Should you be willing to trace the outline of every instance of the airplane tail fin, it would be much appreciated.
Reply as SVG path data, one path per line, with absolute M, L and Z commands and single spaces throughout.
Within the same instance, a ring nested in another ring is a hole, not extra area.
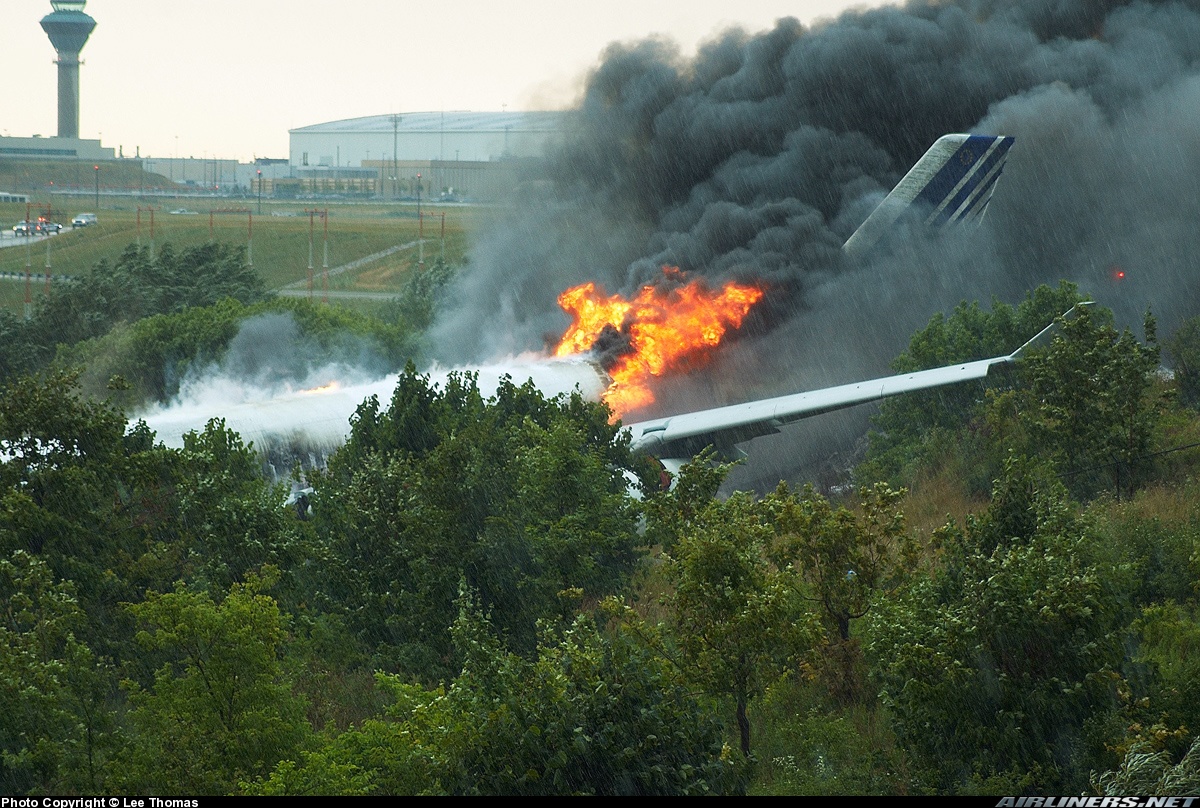
M 950 134 L 940 137 L 843 245 L 844 252 L 852 258 L 859 258 L 868 252 L 891 228 L 898 218 L 908 209 L 917 208 L 928 226 L 938 229 L 970 223 L 978 224 L 984 214 L 1013 142 L 1014 137 L 958 134 Z

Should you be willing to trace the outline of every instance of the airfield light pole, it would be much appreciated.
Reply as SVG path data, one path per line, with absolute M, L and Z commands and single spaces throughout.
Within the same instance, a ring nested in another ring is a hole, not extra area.
M 418 267 L 423 268 L 424 264 L 423 255 L 423 218 L 420 212 L 418 214 Z
M 99 172 L 100 168 L 98 164 L 94 165 L 95 187 L 95 207 L 99 210 Z
M 45 266 L 45 292 L 48 294 L 50 290 L 51 278 L 51 254 L 50 233 L 47 231 L 45 238 L 46 247 Z M 47 215 L 47 221 L 51 218 Z
M 392 170 L 391 174 L 392 184 L 392 198 L 398 197 L 398 190 L 397 186 L 398 176 L 398 127 L 401 117 L 397 114 L 393 114 L 390 119 L 393 124 L 393 137 Z
M 27 250 L 26 275 L 26 283 L 24 307 L 24 314 L 26 322 L 31 319 L 32 307 L 31 278 L 31 246 L 30 242 L 31 236 L 27 236 L 26 244 Z M 28 222 L 28 211 L 27 213 L 26 222 Z
M 51 274 L 51 254 L 50 233 L 48 228 L 45 233 L 46 254 L 45 265 L 45 292 L 48 294 L 50 290 Z M 53 212 L 52 203 L 47 202 L 44 207 L 46 211 L 44 220 L 48 225 L 53 217 Z M 39 214 L 39 221 L 44 218 Z
M 26 232 L 26 283 L 24 307 L 24 315 L 26 322 L 32 318 L 32 292 L 31 288 L 32 274 L 32 251 L 31 246 L 33 238 L 32 232 Z M 28 203 L 25 221 L 27 225 L 31 220 L 31 211 L 34 203 Z M 49 282 L 49 252 L 47 252 L 47 285 Z M 50 205 L 46 205 L 48 213 L 51 209 Z M 49 244 L 47 240 L 47 250 L 49 250 Z M 41 210 L 40 204 L 37 209 Z
M 322 212 L 324 233 L 323 248 L 323 270 L 322 275 L 323 303 L 328 303 L 328 276 L 329 272 L 328 251 L 328 210 L 327 208 Z
M 257 169 L 257 180 L 258 212 L 261 216 L 262 208 L 261 204 L 262 202 L 262 171 Z
M 421 173 L 416 174 L 417 186 L 417 202 L 418 224 L 418 267 L 422 269 L 424 265 L 423 256 L 423 220 L 421 204 L 421 195 L 422 185 Z
M 153 261 L 155 249 L 155 236 L 154 213 L 157 208 L 154 206 L 148 206 L 147 209 L 150 214 L 150 232 L 149 255 L 150 260 Z
M 313 257 L 314 221 L 315 209 L 307 209 L 310 220 L 310 225 L 307 275 L 308 285 L 308 298 L 311 303 L 313 290 L 313 274 L 314 270 Z

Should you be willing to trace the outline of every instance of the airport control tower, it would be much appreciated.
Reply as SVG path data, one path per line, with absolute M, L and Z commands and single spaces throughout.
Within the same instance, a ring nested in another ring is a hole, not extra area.
M 50 0 L 54 11 L 41 20 L 41 25 L 58 54 L 58 137 L 78 139 L 79 135 L 79 55 L 97 22 L 83 11 L 87 0 Z

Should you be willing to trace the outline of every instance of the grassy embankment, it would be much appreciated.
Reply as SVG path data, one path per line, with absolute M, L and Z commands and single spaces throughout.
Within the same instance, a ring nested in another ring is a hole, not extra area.
M 60 234 L 46 239 L 4 239 L 0 255 L 0 273 L 44 272 L 48 260 L 53 275 L 79 275 L 103 259 L 115 261 L 130 243 L 161 249 L 167 243 L 178 249 L 215 240 L 245 247 L 269 290 L 299 283 L 302 290 L 307 287 L 310 243 L 310 219 L 303 202 L 263 202 L 263 215 L 257 215 L 257 202 L 212 198 L 175 199 L 172 208 L 155 199 L 152 232 L 150 206 L 134 197 L 101 198 L 98 225 L 71 231 L 69 221 L 76 213 L 96 209 L 91 199 L 69 198 L 53 200 L 56 219 L 67 226 Z M 320 215 L 315 213 L 311 223 L 314 298 L 328 291 L 398 292 L 418 259 L 418 247 L 410 246 L 345 273 L 331 274 L 324 283 L 321 275 L 326 259 L 331 270 L 400 245 L 415 245 L 419 235 L 415 206 L 387 206 L 380 204 L 342 204 L 328 207 L 328 237 Z M 474 213 L 465 208 L 438 209 L 425 206 L 423 255 L 428 263 L 444 253 L 450 262 L 460 262 L 466 248 L 466 232 Z M 0 308 L 15 312 L 23 310 L 25 283 L 0 280 Z M 0 204 L 0 221 L 6 229 L 25 217 L 25 205 Z M 339 303 L 360 309 L 377 307 L 378 300 L 337 299 Z M 197 215 L 172 215 L 168 211 L 178 206 L 197 211 Z M 33 296 L 44 294 L 44 283 L 33 283 Z M 445 245 L 441 238 L 442 213 L 445 217 Z M 250 212 L 216 212 L 235 208 Z
M 140 189 L 146 191 L 167 191 L 180 188 L 163 175 L 144 172 L 138 160 L 115 160 L 96 163 L 83 160 L 48 160 L 0 158 L 0 190 L 30 195 L 35 203 L 51 202 L 51 191 L 75 190 L 90 195 L 96 185 L 97 173 L 93 166 L 99 165 L 99 184 L 102 193 L 112 189 Z M 56 214 L 62 197 L 56 193 L 53 197 Z M 91 210 L 90 206 L 80 210 Z

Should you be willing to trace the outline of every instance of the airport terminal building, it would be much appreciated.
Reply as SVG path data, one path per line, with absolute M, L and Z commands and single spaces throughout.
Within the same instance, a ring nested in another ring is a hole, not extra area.
M 480 112 L 450 111 L 387 114 L 323 123 L 289 130 L 289 163 L 296 192 L 404 198 L 415 196 L 419 185 L 423 198 L 447 198 L 494 199 L 515 182 L 522 161 L 539 157 L 562 131 L 566 112 Z M 264 189 L 264 194 L 283 189 L 280 179 Z
M 545 145 L 562 129 L 563 112 L 486 112 L 448 111 L 404 113 L 371 116 L 317 124 L 289 130 L 290 163 L 294 168 L 317 167 L 359 167 L 367 163 L 381 163 L 393 160 L 413 160 L 471 162 L 489 162 L 512 158 L 534 157 L 541 154 Z

